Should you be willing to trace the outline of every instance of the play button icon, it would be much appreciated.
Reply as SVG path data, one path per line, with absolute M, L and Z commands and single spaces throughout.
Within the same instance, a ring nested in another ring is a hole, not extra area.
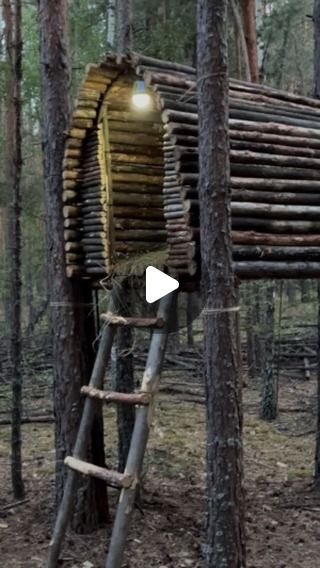
M 179 288 L 179 282 L 175 279 L 167 275 L 153 266 L 148 266 L 146 270 L 146 301 L 150 304 L 155 302 L 170 293 Z

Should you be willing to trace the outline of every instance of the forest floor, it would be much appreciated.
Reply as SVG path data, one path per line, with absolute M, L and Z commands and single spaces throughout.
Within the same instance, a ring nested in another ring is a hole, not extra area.
M 248 568 L 316 568 L 319 564 L 320 494 L 312 489 L 316 381 L 282 377 L 280 392 L 280 417 L 273 423 L 264 423 L 258 417 L 259 390 L 250 383 L 244 390 L 245 416 L 245 483 L 247 504 L 246 517 Z M 205 451 L 205 421 L 202 389 L 199 377 L 181 369 L 166 371 L 145 463 L 143 499 L 141 509 L 136 510 L 130 533 L 124 568 L 199 568 L 203 566 L 204 525 Z M 25 424 L 23 428 L 24 448 L 23 459 L 27 493 L 26 502 L 16 507 L 7 507 L 14 501 L 10 489 L 10 473 L 9 460 L 10 428 L 0 426 L 0 564 L 7 568 L 44 568 L 47 548 L 51 530 L 54 471 L 53 426 L 49 424 Z M 109 530 L 109 526 L 91 535 L 68 535 L 61 564 L 67 568 L 103 568 Z M 109 426 L 106 448 L 114 447 L 114 431 Z M 107 464 L 116 467 L 115 450 L 107 454 Z M 107 411 L 108 424 L 114 422 L 113 411 Z

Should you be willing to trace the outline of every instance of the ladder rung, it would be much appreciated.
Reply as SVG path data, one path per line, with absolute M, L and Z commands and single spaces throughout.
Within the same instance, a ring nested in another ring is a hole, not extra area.
M 147 318 L 125 317 L 119 316 L 109 312 L 101 315 L 101 319 L 107 323 L 112 325 L 125 327 L 148 328 L 162 328 L 164 325 L 164 320 L 161 318 Z
M 108 485 L 120 488 L 129 488 L 133 481 L 133 477 L 125 473 L 121 473 L 101 467 L 95 465 L 73 457 L 71 456 L 67 456 L 64 461 L 65 465 L 81 474 L 94 477 L 105 481 Z
M 107 403 L 118 403 L 136 405 L 141 405 L 145 406 L 149 404 L 151 399 L 151 394 L 146 392 L 136 393 L 109 392 L 108 392 L 89 386 L 83 386 L 80 393 L 91 398 L 98 399 Z

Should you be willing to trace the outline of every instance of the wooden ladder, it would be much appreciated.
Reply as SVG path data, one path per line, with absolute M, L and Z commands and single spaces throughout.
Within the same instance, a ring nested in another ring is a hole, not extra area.
M 120 488 L 121 491 L 105 566 L 107 568 L 121 568 L 122 560 L 127 536 L 149 434 L 154 404 L 154 397 L 157 392 L 168 335 L 167 326 L 173 302 L 173 292 L 160 300 L 157 317 L 148 319 L 126 318 L 108 313 L 102 316 L 105 324 L 103 328 L 99 346 L 89 385 L 82 387 L 81 392 L 86 398 L 78 432 L 72 456 L 66 457 L 65 464 L 69 467 L 62 500 L 58 512 L 52 538 L 49 545 L 47 568 L 56 568 L 63 541 L 73 510 L 79 474 L 89 475 L 101 479 L 111 486 Z M 85 461 L 88 444 L 94 419 L 97 400 L 109 403 L 123 403 L 136 405 L 135 422 L 125 470 L 121 473 L 91 464 Z M 110 358 L 111 350 L 117 326 L 128 326 L 153 329 L 147 360 L 140 391 L 133 394 L 102 391 L 106 367 Z

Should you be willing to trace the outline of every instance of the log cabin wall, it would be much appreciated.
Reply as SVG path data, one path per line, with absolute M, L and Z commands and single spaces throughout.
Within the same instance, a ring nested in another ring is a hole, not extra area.
M 94 281 L 112 275 L 123 259 L 141 259 L 146 252 L 166 251 L 166 263 L 170 274 L 199 282 L 199 205 L 197 189 L 198 177 L 198 126 L 195 70 L 189 67 L 132 54 L 124 57 L 108 56 L 100 66 L 89 66 L 76 104 L 71 127 L 66 142 L 63 188 L 66 260 L 68 275 L 90 278 Z M 233 252 L 236 272 L 240 278 L 295 277 L 320 277 L 320 101 L 234 80 L 230 84 L 230 142 Z M 152 95 L 152 108 L 147 111 L 134 111 L 131 101 L 133 84 L 138 79 L 144 81 Z

